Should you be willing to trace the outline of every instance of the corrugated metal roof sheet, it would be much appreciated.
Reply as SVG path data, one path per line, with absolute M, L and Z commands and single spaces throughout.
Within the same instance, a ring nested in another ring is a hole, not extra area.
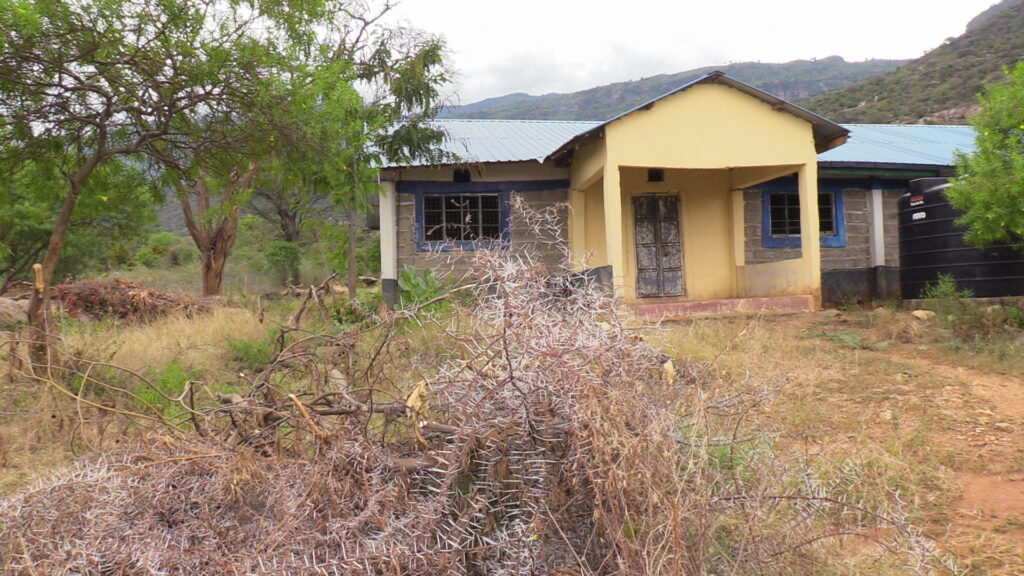
M 434 121 L 434 125 L 449 134 L 443 148 L 468 162 L 496 162 L 541 161 L 576 136 L 603 124 L 597 121 L 485 120 L 443 119 Z M 828 162 L 939 165 L 953 165 L 953 150 L 968 152 L 974 149 L 974 130 L 968 126 L 846 124 L 842 126 L 852 132 L 847 143 L 819 155 L 819 161 Z
M 971 152 L 974 148 L 974 130 L 970 126 L 928 125 L 892 125 L 848 124 L 844 127 L 851 131 L 848 141 L 843 145 L 818 155 L 819 161 L 828 162 L 907 164 L 949 166 L 953 164 L 953 150 Z
M 563 121 L 504 120 L 471 120 L 446 119 L 434 121 L 433 125 L 449 134 L 442 147 L 467 162 L 510 162 L 534 160 L 541 161 L 573 137 L 600 124 L 600 122 Z

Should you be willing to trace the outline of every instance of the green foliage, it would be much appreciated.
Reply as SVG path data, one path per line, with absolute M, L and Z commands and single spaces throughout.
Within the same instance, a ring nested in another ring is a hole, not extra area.
M 926 285 L 922 290 L 921 295 L 927 302 L 927 307 L 936 313 L 939 322 L 950 328 L 957 339 L 967 341 L 992 334 L 991 326 L 975 304 L 969 300 L 975 296 L 971 290 L 958 288 L 956 280 L 953 276 L 946 274 L 939 274 L 937 281 Z
M 145 245 L 135 256 L 134 261 L 148 268 L 168 268 L 186 265 L 195 262 L 197 258 L 195 246 L 186 238 L 167 232 L 159 232 L 150 235 L 147 239 Z
M 341 298 L 335 300 L 331 307 L 331 311 L 332 319 L 340 325 L 345 326 L 360 323 L 373 316 L 371 309 L 362 297 L 355 300 L 345 298 Z
M 922 298 L 939 302 L 957 302 L 969 298 L 973 298 L 973 292 L 968 289 L 962 289 L 958 288 L 957 281 L 952 275 L 946 274 L 939 274 L 936 282 L 927 284 L 922 291 Z
M 141 401 L 159 411 L 166 417 L 172 417 L 180 411 L 180 406 L 176 408 L 176 404 L 169 401 L 164 397 L 176 398 L 183 392 L 187 383 L 193 378 L 179 360 L 171 360 L 158 372 L 150 371 L 152 386 L 143 385 L 136 389 L 135 393 Z M 139 407 L 145 410 L 145 405 Z
M 1020 59 L 1024 51 L 1024 3 L 1007 1 L 998 14 L 975 20 L 964 35 L 950 40 L 921 57 L 906 64 L 891 72 L 797 102 L 802 106 L 835 121 L 857 123 L 960 123 L 968 117 L 977 94 L 985 84 L 997 81 L 1003 76 L 1002 69 Z
M 278 241 L 271 243 L 267 248 L 265 256 L 268 269 L 274 273 L 280 281 L 284 282 L 289 280 L 298 281 L 299 277 L 299 269 L 303 251 L 300 246 L 292 242 Z
M 98 168 L 83 191 L 70 224 L 65 249 L 66 256 L 57 269 L 58 277 L 68 274 L 76 274 L 128 263 L 148 230 L 156 221 L 154 191 L 142 171 L 124 162 L 112 161 Z M 59 172 L 58 163 L 47 158 L 21 161 L 5 179 L 0 179 L 0 285 L 11 279 L 28 276 L 32 264 L 41 260 L 66 192 L 65 177 Z
M 241 368 L 254 372 L 258 371 L 266 367 L 272 359 L 274 344 L 278 334 L 274 333 L 265 338 L 254 339 L 228 338 L 228 346 L 234 357 L 240 364 Z
M 312 253 L 311 257 L 322 262 L 326 268 L 332 271 L 347 271 L 349 255 L 349 239 L 346 225 L 339 225 L 327 220 L 315 220 L 308 223 L 311 229 L 315 230 L 316 242 L 312 248 Z M 356 252 L 356 260 L 357 274 L 365 276 L 380 276 L 380 247 L 379 232 L 360 230 L 357 235 Z
M 420 271 L 411 266 L 403 269 L 397 282 L 401 291 L 399 307 L 419 306 L 443 295 L 449 290 L 445 282 L 434 275 L 433 270 L 428 268 Z M 429 314 L 444 315 L 450 308 L 449 300 L 442 300 L 431 305 L 424 309 Z
M 976 131 L 975 150 L 971 155 L 957 154 L 958 178 L 946 194 L 953 206 L 965 213 L 959 222 L 967 226 L 965 241 L 981 248 L 1002 244 L 1013 244 L 1024 251 L 1024 61 L 1008 72 L 1006 81 L 988 86 L 979 100 L 983 110 L 970 122 Z
M 264 167 L 272 182 L 294 198 L 309 193 L 332 200 L 352 216 L 362 211 L 366 198 L 377 192 L 376 166 L 418 158 L 434 158 L 442 134 L 425 123 L 435 114 L 439 87 L 448 80 L 442 40 L 411 29 L 383 24 L 390 5 L 344 0 L 54 0 L 43 2 L 0 0 L 0 137 L 4 143 L 0 169 L 10 174 L 28 157 L 64 176 L 53 189 L 58 199 L 67 199 L 65 214 L 75 213 L 75 202 L 107 195 L 100 186 L 86 189 L 112 160 L 146 154 L 159 173 L 159 186 L 195 199 L 184 212 L 193 214 L 191 230 L 204 259 L 204 291 L 218 292 L 224 263 L 233 246 L 239 209 L 252 195 L 247 179 Z M 56 212 L 47 204 L 21 220 L 54 236 L 44 274 L 49 276 L 63 240 L 63 227 L 43 218 Z M 2 240 L 4 259 L 24 252 Z M 98 244 L 82 243 L 83 251 Z

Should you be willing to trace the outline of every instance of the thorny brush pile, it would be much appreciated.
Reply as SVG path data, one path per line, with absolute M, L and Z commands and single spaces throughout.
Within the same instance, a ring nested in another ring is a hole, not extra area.
M 770 438 L 747 425 L 763 395 L 722 396 L 710 366 L 668 361 L 625 327 L 612 297 L 578 277 L 554 276 L 523 254 L 479 252 L 474 258 L 475 305 L 442 319 L 404 311 L 346 329 L 332 328 L 315 288 L 283 330 L 274 359 L 242 393 L 205 396 L 193 382 L 164 406 L 149 405 L 101 378 L 116 368 L 78 360 L 35 376 L 39 382 L 60 389 L 83 409 L 155 429 L 132 446 L 80 461 L 0 503 L 0 560 L 9 574 L 401 574 L 405 575 L 618 574 L 829 574 L 836 548 L 847 536 L 861 535 L 881 562 L 915 574 L 953 572 L 894 510 L 883 514 L 828 497 L 808 473 L 772 455 Z M 302 316 L 319 308 L 327 329 L 302 330 Z

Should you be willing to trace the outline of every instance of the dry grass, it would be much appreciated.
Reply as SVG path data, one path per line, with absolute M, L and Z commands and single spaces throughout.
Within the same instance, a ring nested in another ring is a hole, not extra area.
M 843 373 L 865 369 L 858 340 L 852 358 L 816 352 L 810 338 L 782 340 L 771 322 L 762 319 L 691 323 L 658 332 L 651 339 L 672 351 L 667 356 L 637 336 L 601 288 L 550 273 L 527 254 L 475 254 L 476 303 L 453 320 L 402 314 L 354 328 L 299 329 L 299 315 L 291 317 L 269 364 L 236 393 L 199 398 L 163 391 L 161 408 L 140 401 L 140 377 L 79 360 L 63 364 L 57 378 L 34 377 L 40 386 L 71 396 L 83 439 L 87 431 L 96 454 L 0 501 L 0 557 L 18 573 L 46 573 L 71 566 L 78 574 L 133 573 L 443 574 L 716 575 L 947 574 L 957 571 L 908 520 L 917 508 L 891 492 L 890 479 L 903 478 L 895 451 L 880 453 L 874 461 L 822 443 L 830 419 L 812 406 L 851 388 Z M 211 370 L 226 357 L 213 351 L 219 338 L 241 336 L 247 320 L 216 318 L 200 326 L 98 328 L 76 345 L 98 349 L 117 361 L 145 368 L 178 359 Z M 779 415 L 794 393 L 810 393 L 798 435 L 791 417 Z M 103 442 L 108 420 L 120 427 L 115 440 L 137 437 L 146 425 L 157 433 L 118 448 Z M 793 356 L 812 366 L 786 388 Z M 839 429 L 869 435 L 845 420 Z M 317 315 L 311 291 L 308 312 Z
M 193 318 L 177 315 L 146 324 L 124 325 L 101 322 L 66 324 L 64 339 L 68 349 L 80 356 L 95 359 L 104 358 L 119 366 L 137 371 L 161 368 L 176 359 L 193 371 L 217 378 L 221 378 L 236 372 L 227 344 L 230 339 L 257 340 L 266 338 L 273 328 L 272 324 L 261 324 L 253 311 L 244 308 L 218 307 L 211 312 Z
M 1024 574 L 1024 529 L 1011 520 L 968 521 L 961 504 L 963 476 L 973 472 L 1007 478 L 1007 490 L 1014 490 L 1013 478 L 1024 477 L 1024 452 L 1019 447 L 1024 435 L 1023 403 L 1011 399 L 1024 397 L 1020 379 L 1024 366 L 1008 358 L 1021 344 L 1021 335 L 1011 331 L 1002 336 L 969 343 L 959 341 L 939 321 L 923 322 L 906 313 L 883 308 L 870 311 L 825 312 L 821 314 L 712 319 L 667 324 L 650 336 L 664 348 L 716 363 L 720 375 L 737 391 L 758 386 L 771 379 L 784 379 L 786 383 L 774 402 L 759 414 L 767 425 L 778 427 L 781 440 L 774 450 L 799 457 L 834 491 L 871 505 L 899 493 L 909 515 L 945 549 L 958 555 L 968 574 Z

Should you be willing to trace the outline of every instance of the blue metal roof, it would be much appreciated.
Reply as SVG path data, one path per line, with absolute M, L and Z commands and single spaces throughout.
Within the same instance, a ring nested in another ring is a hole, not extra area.
M 953 151 L 970 152 L 974 150 L 974 129 L 968 126 L 934 125 L 900 125 L 849 124 L 845 125 L 851 132 L 848 141 L 843 145 L 818 155 L 820 162 L 903 164 L 951 166 L 953 162 Z
M 443 147 L 468 163 L 492 163 L 534 161 L 542 161 L 572 139 L 606 123 L 596 121 L 481 120 L 442 119 L 434 121 L 434 125 L 449 134 Z M 851 133 L 845 144 L 819 154 L 819 161 L 862 164 L 899 164 L 952 166 L 954 151 L 972 152 L 974 148 L 974 130 L 967 126 L 844 124 Z
M 442 148 L 469 163 L 510 162 L 535 160 L 542 161 L 550 154 L 578 134 L 597 126 L 599 122 L 564 121 L 443 119 L 434 121 L 432 125 L 448 133 Z

